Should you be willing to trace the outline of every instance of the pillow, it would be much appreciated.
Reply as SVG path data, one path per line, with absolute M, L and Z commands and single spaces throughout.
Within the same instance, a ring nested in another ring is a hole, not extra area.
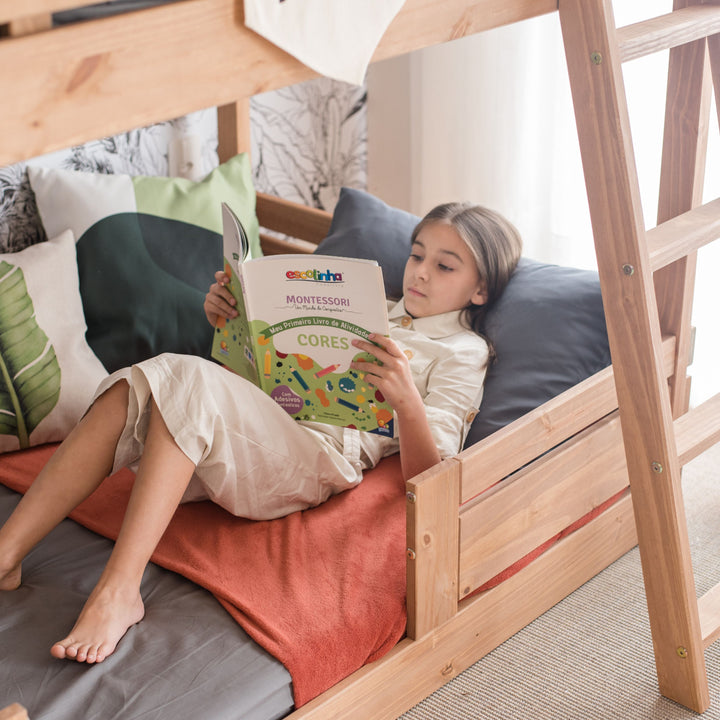
M 387 298 L 399 299 L 402 295 L 402 281 L 405 264 L 410 253 L 411 235 L 420 218 L 407 212 L 392 207 L 364 191 L 342 187 L 327 237 L 320 242 L 315 252 L 328 255 L 355 257 L 376 260 L 382 268 Z
M 497 353 L 497 360 L 488 370 L 482 403 L 469 431 L 465 446 L 475 443 L 609 365 L 610 355 L 598 276 L 596 272 L 541 263 L 522 257 L 503 295 L 487 313 L 485 330 Z
M 563 267 L 522 258 L 504 293 L 487 315 L 485 330 L 497 353 L 497 362 L 489 368 L 482 402 L 466 439 L 466 448 L 607 366 L 611 362 L 598 276 L 596 272 Z M 403 268 L 409 253 L 411 232 L 420 218 L 392 207 L 366 192 L 343 188 L 335 210 L 329 234 L 318 246 L 317 252 L 375 259 L 382 266 L 388 297 L 401 297 Z
M 81 296 L 87 325 L 87 342 L 109 372 L 166 351 L 209 356 L 213 332 L 201 307 L 216 270 L 223 268 L 221 201 L 227 202 L 242 220 L 248 232 L 252 257 L 261 255 L 249 156 L 242 153 L 216 168 L 201 183 L 179 178 L 113 175 L 28 166 L 28 174 L 45 230 L 50 237 L 61 228 L 70 228 L 77 239 L 77 258 Z
M 0 377 L 0 453 L 45 443 L 63 440 L 89 406 L 97 385 L 108 374 L 85 340 L 85 325 L 79 289 L 74 237 L 69 230 L 56 238 L 29 247 L 19 252 L 0 254 L 0 359 L 2 366 Z

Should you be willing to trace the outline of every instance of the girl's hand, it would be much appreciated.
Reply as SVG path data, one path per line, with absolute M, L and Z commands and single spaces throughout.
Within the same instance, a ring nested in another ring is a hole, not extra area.
M 414 383 L 410 369 L 409 360 L 393 340 L 383 335 L 371 334 L 368 339 L 372 341 L 353 340 L 353 345 L 375 357 L 378 362 L 358 361 L 352 363 L 353 368 L 365 374 L 365 382 L 379 389 L 394 409 L 398 423 L 400 457 L 403 477 L 406 481 L 439 462 L 441 458 L 430 429 L 422 398 Z
M 377 362 L 369 361 L 354 361 L 351 366 L 365 375 L 365 380 L 368 384 L 377 388 L 382 393 L 397 413 L 402 414 L 406 410 L 417 410 L 423 407 L 422 399 L 414 383 L 408 359 L 393 340 L 383 335 L 374 333 L 369 335 L 370 342 L 358 339 L 351 341 L 354 346 L 376 358 Z
M 209 323 L 215 328 L 217 317 L 226 317 L 231 318 L 237 316 L 237 311 L 235 308 L 236 300 L 225 286 L 230 282 L 230 279 L 224 271 L 219 271 L 215 273 L 215 283 L 211 285 L 204 301 L 203 308 Z

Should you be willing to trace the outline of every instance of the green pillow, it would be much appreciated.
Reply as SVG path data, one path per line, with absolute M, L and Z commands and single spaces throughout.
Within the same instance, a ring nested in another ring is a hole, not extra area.
M 203 300 L 216 270 L 223 268 L 221 202 L 227 202 L 243 221 L 248 233 L 253 258 L 261 254 L 250 163 L 247 154 L 241 154 L 222 164 L 199 183 L 180 178 L 136 177 L 31 167 L 27 170 L 43 224 L 49 236 L 57 235 L 57 228 L 71 229 L 77 239 L 77 262 L 88 344 L 110 372 L 163 352 L 189 353 L 208 357 L 213 333 L 202 310 Z

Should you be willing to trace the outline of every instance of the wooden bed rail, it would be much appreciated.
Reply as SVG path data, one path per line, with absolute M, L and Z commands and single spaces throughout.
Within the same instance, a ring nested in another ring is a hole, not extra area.
M 332 216 L 328 212 L 262 193 L 257 193 L 256 213 L 261 227 L 290 238 L 278 237 L 261 232 L 262 249 L 265 254 L 291 253 L 311 253 L 328 233 Z
M 443 464 L 443 472 L 423 473 L 407 483 L 407 514 L 408 638 L 419 639 L 455 615 L 459 601 L 473 594 L 477 588 L 629 486 L 611 366 L 468 449 Z M 675 341 L 667 337 L 663 346 L 665 375 L 672 374 Z M 467 492 L 472 496 L 485 491 L 480 502 L 464 497 Z M 597 408 L 588 412 L 589 403 Z
M 542 405 L 460 453 L 458 457 L 462 463 L 461 484 L 461 502 L 465 503 L 523 467 L 533 459 L 538 457 L 617 409 L 618 405 L 615 390 L 612 366 L 608 367 Z M 669 336 L 663 342 L 663 356 L 665 372 L 668 377 L 672 374 L 675 351 L 675 339 Z

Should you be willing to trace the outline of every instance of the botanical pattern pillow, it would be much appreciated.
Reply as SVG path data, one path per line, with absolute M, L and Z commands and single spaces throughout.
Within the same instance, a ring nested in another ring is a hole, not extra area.
M 179 178 L 112 175 L 32 167 L 27 169 L 45 231 L 51 236 L 62 228 L 70 228 L 76 236 L 80 289 L 88 331 L 87 342 L 110 372 L 166 351 L 208 356 L 213 332 L 204 315 L 202 303 L 215 271 L 222 268 L 222 240 L 221 201 L 229 204 L 247 228 L 252 257 L 260 254 L 258 223 L 255 213 L 255 194 L 248 155 L 241 154 L 221 165 L 200 182 Z
M 87 408 L 98 384 L 108 373 L 85 341 L 85 325 L 79 289 L 74 237 L 69 230 L 57 237 L 29 247 L 17 253 L 0 254 L 0 453 L 63 439 L 75 425 Z

